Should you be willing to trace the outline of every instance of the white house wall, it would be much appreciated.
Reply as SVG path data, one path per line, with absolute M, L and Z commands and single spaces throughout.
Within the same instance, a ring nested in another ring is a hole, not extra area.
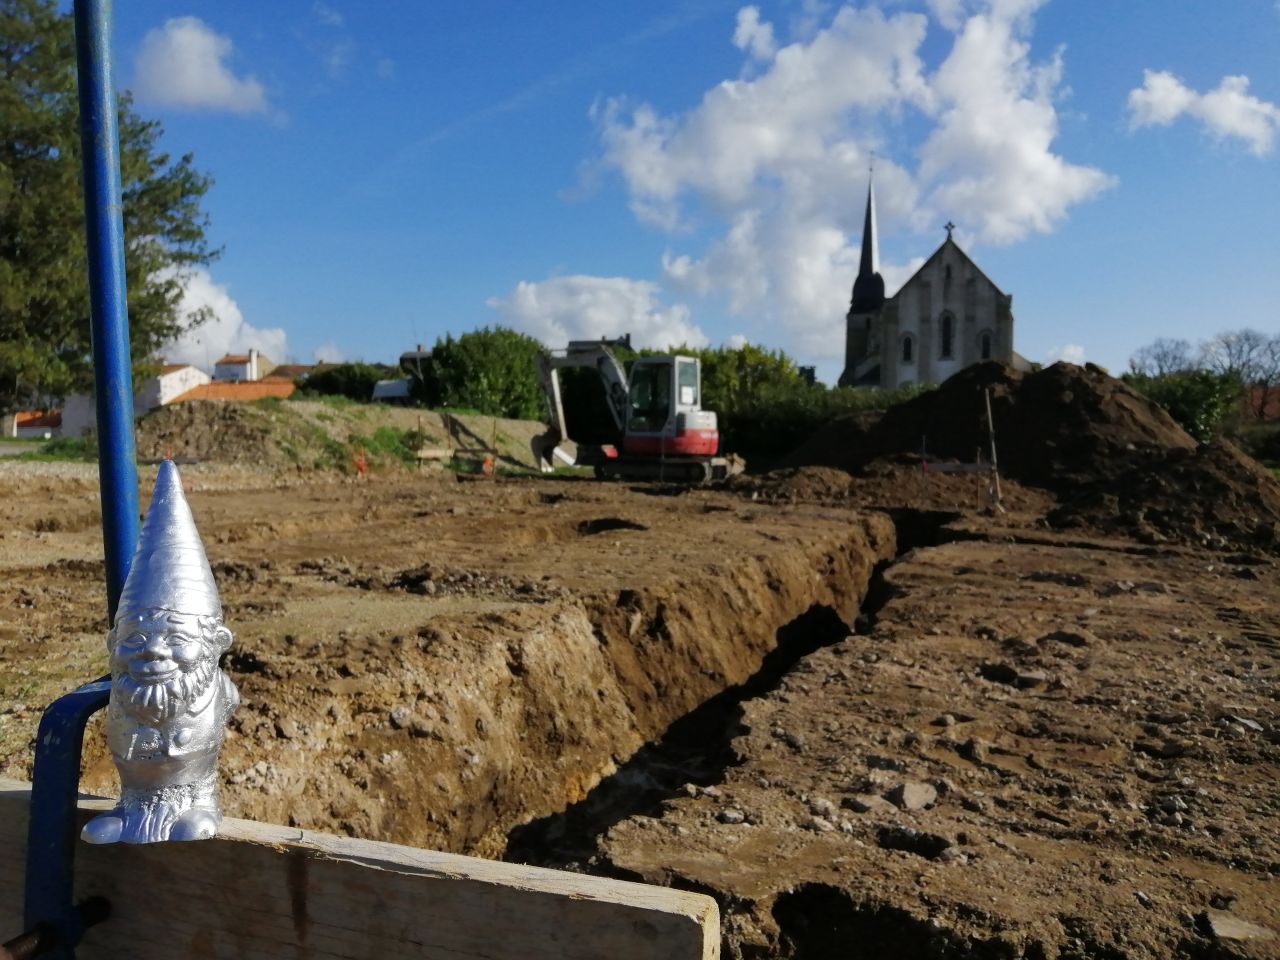
M 210 382 L 210 377 L 196 367 L 188 366 L 148 379 L 134 396 L 134 415 L 139 416 L 158 406 L 165 405 L 190 390 Z M 64 404 L 60 434 L 69 437 L 78 437 L 96 428 L 96 410 L 94 398 L 89 395 L 75 395 L 68 398 Z

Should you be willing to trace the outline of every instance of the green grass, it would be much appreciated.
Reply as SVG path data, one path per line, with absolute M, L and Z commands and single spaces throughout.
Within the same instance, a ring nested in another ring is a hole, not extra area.
M 82 462 L 91 462 L 97 459 L 96 441 L 80 437 L 59 437 L 44 442 L 40 449 L 17 454 L 13 456 L 13 460 L 51 462 L 61 461 Z
M 431 408 L 430 412 L 442 415 L 446 414 L 458 416 L 491 416 L 475 408 L 467 407 L 443 407 L 441 408 Z
M 353 407 L 362 406 L 360 402 L 340 394 L 322 394 L 309 391 L 305 389 L 298 389 L 287 399 L 292 402 L 318 402 L 337 409 L 345 409 Z
M 416 452 L 422 444 L 421 435 L 414 431 L 404 431 L 391 427 L 378 427 L 371 435 L 352 433 L 349 440 L 350 447 L 363 449 L 371 462 L 375 465 L 389 460 L 407 464 L 416 464 Z

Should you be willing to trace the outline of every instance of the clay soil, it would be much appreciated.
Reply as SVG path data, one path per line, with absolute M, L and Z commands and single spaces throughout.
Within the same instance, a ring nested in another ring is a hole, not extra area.
M 700 490 L 533 478 L 457 481 L 449 475 L 386 474 L 360 484 L 334 477 L 198 466 L 183 471 L 237 643 L 224 663 L 245 696 L 223 753 L 223 795 L 228 814 L 708 891 L 721 902 L 726 958 L 1199 958 L 1280 956 L 1280 707 L 1280 586 L 1273 540 L 1239 519 L 1275 492 L 1265 477 L 1231 501 L 1233 526 L 1203 510 L 1187 529 L 1149 514 L 1118 526 L 1090 499 L 1004 480 L 1005 514 L 991 509 L 986 476 L 934 473 L 892 456 L 847 472 L 810 466 Z M 40 705 L 105 668 L 96 481 L 84 469 L 1 463 L 0 774 L 27 776 Z M 84 788 L 110 795 L 115 779 L 97 730 L 87 746 Z M 1211 454 L 1211 466 L 1231 479 L 1230 457 Z M 1150 486 L 1149 497 L 1184 498 L 1186 492 Z M 1195 458 L 1182 454 L 1179 469 L 1196 481 Z

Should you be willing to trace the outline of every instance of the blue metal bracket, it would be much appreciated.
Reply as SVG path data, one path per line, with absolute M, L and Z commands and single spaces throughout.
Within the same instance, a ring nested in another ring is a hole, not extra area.
M 78 833 L 77 800 L 84 730 L 91 716 L 108 704 L 110 676 L 85 684 L 51 704 L 43 713 L 37 736 L 29 818 L 25 884 L 24 925 L 29 931 L 41 925 L 52 929 L 51 946 L 42 950 L 43 955 L 71 960 L 84 931 L 85 918 L 74 904 L 74 856 Z
M 108 615 L 108 626 L 113 622 L 118 599 L 127 576 L 138 534 L 138 492 L 134 437 L 133 400 L 125 275 L 125 249 L 116 97 L 112 75 L 110 0 L 74 0 L 91 326 L 93 348 Z M 110 677 L 86 684 L 53 702 L 44 712 L 39 727 L 34 762 L 26 870 L 24 951 L 72 960 L 86 925 L 105 916 L 103 903 L 74 905 L 74 855 L 78 832 L 77 803 L 80 764 L 85 727 L 92 714 L 108 704 Z

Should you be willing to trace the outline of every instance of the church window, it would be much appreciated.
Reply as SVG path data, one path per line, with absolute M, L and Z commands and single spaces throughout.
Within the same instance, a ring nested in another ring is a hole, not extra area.
M 908 335 L 903 337 L 902 342 L 902 363 L 913 363 L 913 341 L 912 337 Z
M 991 359 L 992 353 L 992 338 L 990 333 L 984 332 L 981 336 L 981 360 L 987 360 Z
M 954 317 L 949 313 L 944 313 L 941 319 L 940 356 L 944 359 L 948 359 L 953 356 L 954 334 Z

